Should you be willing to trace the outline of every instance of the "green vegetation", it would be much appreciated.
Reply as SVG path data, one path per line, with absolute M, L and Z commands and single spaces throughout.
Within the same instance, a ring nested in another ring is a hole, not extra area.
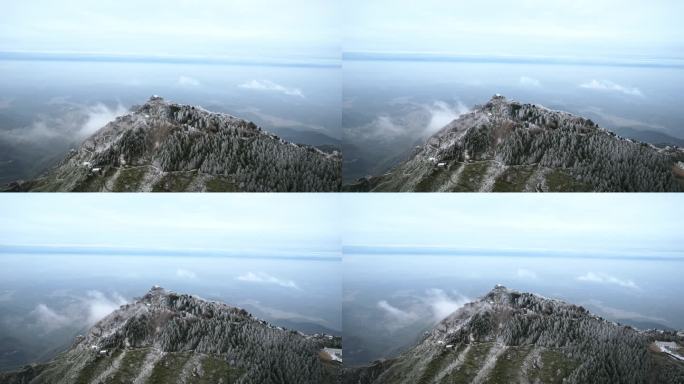
M 457 357 L 460 352 L 466 347 L 460 344 L 457 349 L 449 349 L 445 348 L 432 359 L 431 359 L 420 378 L 419 383 L 424 384 L 432 383 L 436 376 L 442 370 Z
M 498 358 L 495 365 L 487 379 L 486 383 L 497 384 L 503 384 L 510 383 L 512 379 L 518 376 L 521 367 L 525 359 L 534 348 L 531 346 L 523 346 L 517 347 L 513 346 L 507 348 Z M 541 381 L 545 383 L 552 383 L 545 381 Z
M 530 374 L 531 378 L 539 379 L 541 382 L 548 383 L 563 383 L 579 365 L 578 362 L 566 356 L 560 351 L 547 349 L 541 352 L 541 366 L 539 370 Z
M 496 180 L 493 189 L 494 192 L 519 192 L 524 190 L 529 179 L 534 172 L 536 168 L 535 166 L 509 166 Z
M 153 185 L 152 190 L 154 192 L 165 192 L 182 191 L 186 191 L 189 186 L 195 178 L 196 172 L 189 171 L 191 172 L 182 172 L 166 173 L 158 182 Z
M 554 170 L 545 175 L 549 192 L 589 192 L 593 190 L 590 185 L 581 182 L 570 176 L 561 170 Z
M 469 192 L 478 191 L 486 175 L 487 170 L 492 163 L 488 161 L 480 161 L 478 162 L 464 163 L 464 169 L 460 175 L 456 184 L 451 190 L 454 192 Z
M 474 343 L 466 355 L 463 364 L 449 376 L 447 382 L 460 383 L 470 383 L 475 377 L 480 370 L 482 363 L 486 358 L 494 344 L 495 343 Z
M 208 192 L 235 192 L 239 191 L 239 190 L 233 181 L 228 177 L 217 176 L 212 178 L 205 183 L 207 193 Z
M 131 192 L 138 191 L 142 183 L 144 177 L 148 170 L 147 167 L 136 167 L 134 168 L 120 168 L 119 171 L 118 177 L 116 177 L 112 190 L 114 192 Z

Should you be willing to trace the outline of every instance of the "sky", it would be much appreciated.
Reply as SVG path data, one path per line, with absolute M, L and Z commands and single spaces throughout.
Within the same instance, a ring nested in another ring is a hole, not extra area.
M 243 255 L 253 253 L 274 256 L 283 255 L 294 256 L 339 257 L 338 201 L 336 196 L 323 194 L 314 196 L 303 194 L 160 194 L 54 194 L 22 195 L 10 194 L 3 196 L 0 220 L 0 246 L 18 246 L 75 247 L 156 250 L 192 250 Z
M 86 0 L 68 0 L 57 2 L 49 0 L 4 2 L 0 16 L 0 51 L 62 52 L 163 56 L 198 56 L 277 57 L 281 58 L 294 57 L 339 58 L 340 41 L 338 0 L 146 0 L 142 1 L 122 0 L 104 0 L 95 2 Z
M 342 199 L 342 233 L 344 246 L 397 247 L 439 247 L 494 250 L 513 249 L 517 250 L 596 251 L 608 254 L 650 256 L 684 257 L 684 248 L 681 241 L 681 219 L 684 213 L 684 196 L 676 194 L 381 194 L 377 195 L 344 195 Z
M 345 52 L 428 52 L 464 55 L 531 55 L 554 56 L 642 56 L 658 58 L 680 57 L 684 47 L 684 30 L 681 26 L 681 16 L 684 12 L 684 2 L 676 0 L 655 0 L 651 1 L 631 0 L 524 0 L 513 2 L 506 0 L 467 1 L 463 0 L 424 0 L 419 2 L 411 0 L 351 0 L 345 3 L 343 22 L 343 48 Z

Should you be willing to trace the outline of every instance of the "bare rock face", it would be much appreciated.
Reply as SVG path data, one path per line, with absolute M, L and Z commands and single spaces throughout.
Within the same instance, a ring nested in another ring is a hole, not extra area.
M 171 103 L 154 95 L 146 104 L 133 108 L 132 112 L 109 123 L 83 142 L 77 150 L 72 150 L 59 165 L 36 180 L 12 183 L 6 189 L 16 191 L 338 191 L 341 185 L 341 156 L 338 152 L 326 153 L 314 147 L 290 143 L 263 131 L 253 123 L 225 114 L 213 113 L 198 107 Z
M 684 175 L 676 164 L 684 159 L 684 149 L 670 147 L 662 148 L 621 138 L 613 133 L 601 128 L 591 121 L 565 112 L 551 110 L 538 105 L 517 103 L 497 94 L 488 102 L 461 116 L 432 136 L 405 161 L 385 175 L 361 179 L 344 189 L 353 191 L 684 191 Z
M 656 331 L 642 331 L 610 322 L 590 313 L 582 307 L 528 293 L 523 293 L 501 286 L 497 286 L 479 300 L 468 304 L 453 313 L 424 335 L 419 343 L 396 358 L 374 363 L 370 366 L 346 370 L 345 379 L 347 383 L 602 383 L 632 382 L 637 383 L 678 383 L 684 381 L 684 362 L 655 348 L 661 340 L 680 347 L 684 346 L 684 337 L 674 332 Z
M 0 374 L 0 382 L 7 383 L 330 383 L 336 382 L 340 364 L 321 357 L 326 347 L 339 345 L 339 338 L 323 335 L 310 336 L 271 325 L 250 315 L 245 310 L 183 294 L 178 294 L 155 287 L 136 302 L 123 306 L 93 326 L 85 336 L 78 337 L 72 347 L 49 363 L 29 366 L 17 372 Z

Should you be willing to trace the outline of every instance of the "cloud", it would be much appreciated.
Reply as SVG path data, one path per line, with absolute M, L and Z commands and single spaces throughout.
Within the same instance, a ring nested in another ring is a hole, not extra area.
M 381 300 L 377 302 L 377 306 L 384 314 L 388 329 L 392 330 L 396 330 L 413 323 L 422 322 L 435 324 L 445 318 L 457 310 L 471 300 L 459 294 L 455 293 L 450 294 L 440 289 L 427 289 L 424 295 L 415 295 L 409 296 L 409 301 L 404 303 L 405 308 L 401 308 L 395 305 L 390 304 L 387 300 Z
M 454 104 L 439 100 L 428 103 L 417 103 L 404 98 L 396 98 L 390 104 L 394 111 L 379 114 L 370 122 L 359 126 L 347 129 L 345 133 L 349 140 L 358 141 L 372 140 L 389 141 L 401 140 L 413 142 L 417 139 L 432 135 L 454 120 L 470 111 L 462 102 L 458 101 Z
M 415 313 L 404 311 L 400 309 L 389 304 L 386 300 L 382 300 L 377 303 L 377 307 L 384 311 L 386 315 L 390 317 L 394 320 L 403 323 L 409 323 L 414 321 L 418 319 L 417 314 Z
M 586 83 L 580 84 L 580 87 L 583 88 L 601 91 L 608 91 L 617 92 L 632 96 L 638 96 L 643 97 L 642 93 L 637 87 L 632 88 L 623 86 L 613 82 L 605 80 L 600 81 L 595 79 Z
M 437 322 L 445 318 L 470 301 L 470 299 L 460 295 L 453 297 L 440 289 L 429 289 L 424 300 L 432 310 L 433 319 Z
M 69 304 L 58 310 L 51 308 L 47 305 L 42 303 L 38 304 L 29 314 L 29 318 L 33 319 L 34 325 L 43 331 L 48 332 L 63 328 L 75 328 L 90 327 L 123 305 L 128 302 L 118 293 L 107 295 L 99 291 L 88 291 L 85 296 L 72 297 L 76 301 Z
M 252 80 L 237 86 L 241 88 L 259 91 L 268 91 L 281 93 L 290 96 L 294 96 L 304 98 L 304 95 L 300 89 L 296 88 L 289 88 L 271 81 L 267 80 Z
M 640 288 L 631 280 L 623 280 L 613 276 L 601 273 L 589 272 L 585 274 L 577 277 L 577 280 L 582 281 L 595 283 L 606 284 L 610 284 L 617 285 L 623 287 L 635 289 Z
M 429 123 L 426 128 L 426 133 L 430 135 L 436 132 L 463 114 L 468 113 L 469 109 L 459 101 L 454 106 L 442 101 L 436 101 L 431 105 L 424 106 L 430 115 Z
M 54 97 L 47 104 L 59 106 L 60 112 L 47 115 L 38 115 L 34 121 L 28 125 L 0 130 L 0 139 L 15 143 L 22 143 L 41 144 L 48 140 L 51 147 L 55 147 L 59 140 L 70 143 L 81 140 L 98 130 L 117 117 L 129 112 L 121 103 L 112 108 L 102 103 L 86 105 L 70 102 L 66 98 Z
M 71 319 L 68 317 L 60 314 L 51 309 L 46 305 L 41 303 L 37 305 L 35 309 L 29 314 L 34 318 L 37 325 L 47 332 L 50 332 L 68 325 L 72 323 Z
M 300 289 L 294 281 L 290 280 L 281 279 L 271 275 L 261 272 L 255 273 L 249 272 L 245 274 L 238 276 L 236 280 L 247 282 L 277 285 L 283 287 L 296 289 Z
M 84 111 L 87 115 L 85 122 L 78 132 L 79 135 L 84 137 L 92 134 L 113 120 L 117 117 L 128 113 L 128 110 L 120 104 L 119 104 L 113 109 L 102 103 L 98 103 L 89 107 Z
M 122 296 L 117 293 L 113 293 L 112 295 L 108 296 L 99 291 L 89 291 L 86 298 L 82 299 L 86 306 L 88 315 L 86 319 L 87 321 L 87 325 L 92 325 L 94 324 L 128 302 Z
M 190 77 L 181 75 L 178 79 L 177 82 L 178 85 L 186 87 L 196 87 L 201 85 L 201 84 L 197 79 Z
M 521 268 L 518 268 L 517 273 L 517 277 L 521 279 L 535 279 L 537 278 L 537 274 L 533 271 Z
M 521 76 L 519 80 L 520 85 L 528 87 L 540 87 L 541 85 L 540 81 L 536 79 L 529 77 L 525 76 Z
M 197 277 L 196 273 L 193 272 L 189 270 L 183 269 L 177 269 L 176 274 L 176 276 L 185 279 L 196 279 Z

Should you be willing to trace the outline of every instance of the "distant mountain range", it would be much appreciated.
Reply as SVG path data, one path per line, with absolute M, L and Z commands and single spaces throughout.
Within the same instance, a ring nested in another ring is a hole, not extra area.
M 590 120 L 564 112 L 551 110 L 538 105 L 518 103 L 497 95 L 484 105 L 476 107 L 472 112 L 462 115 L 433 135 L 422 145 L 417 146 L 409 157 L 384 175 L 363 178 L 343 188 L 348 191 L 587 191 L 684 191 L 684 149 L 677 147 L 660 147 L 621 137 L 600 127 Z
M 524 293 L 497 286 L 483 297 L 460 308 L 424 334 L 422 339 L 414 346 L 395 358 L 375 362 L 369 366 L 346 369 L 344 382 L 349 384 L 412 383 L 673 383 L 684 383 L 684 332 L 664 331 L 641 331 L 605 320 L 589 312 L 582 307 L 528 293 Z
M 225 114 L 213 113 L 198 107 L 172 103 L 155 96 L 141 106 L 132 108 L 132 112 L 109 123 L 83 142 L 79 148 L 71 151 L 57 166 L 34 180 L 13 182 L 3 189 L 10 191 L 314 191 L 338 191 L 341 186 L 341 155 L 335 147 L 320 148 L 288 142 L 257 127 L 254 123 Z
M 143 297 L 131 304 L 124 305 L 92 327 L 86 335 L 77 337 L 72 347 L 48 363 L 29 365 L 18 371 L 0 374 L 0 382 L 8 384 L 19 383 L 253 383 L 336 383 L 340 370 L 340 358 L 331 352 L 341 350 L 341 338 L 323 334 L 309 335 L 275 326 L 252 316 L 244 310 L 216 302 L 206 301 L 193 296 L 171 292 L 155 286 Z

